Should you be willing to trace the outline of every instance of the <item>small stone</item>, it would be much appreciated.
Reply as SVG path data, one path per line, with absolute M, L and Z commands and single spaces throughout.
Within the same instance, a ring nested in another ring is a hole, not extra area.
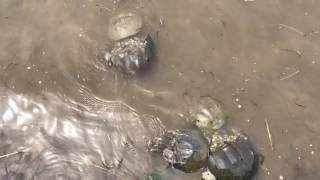
M 311 155 L 314 155 L 316 153 L 313 151 L 311 151 Z
M 168 149 L 164 149 L 163 154 L 164 157 L 168 162 L 173 163 L 174 156 L 174 152 L 173 151 Z
M 110 39 L 117 41 L 120 40 L 130 37 L 140 32 L 142 28 L 143 24 L 142 19 L 137 15 L 131 13 L 127 13 L 125 14 L 121 14 L 116 17 L 111 18 L 109 26 L 109 35 Z
M 148 175 L 145 180 L 161 180 L 161 176 L 159 174 L 155 173 L 152 173 Z
M 284 180 L 285 178 L 284 177 L 280 175 L 279 178 L 280 180 Z
M 195 106 L 190 109 L 190 114 L 193 119 L 195 122 L 196 126 L 200 128 L 200 129 L 215 130 L 219 129 L 224 125 L 225 121 L 225 115 L 223 111 L 222 107 L 219 102 L 210 97 L 201 97 Z
M 211 173 L 209 169 L 208 169 L 202 173 L 202 180 L 216 180 L 215 176 Z

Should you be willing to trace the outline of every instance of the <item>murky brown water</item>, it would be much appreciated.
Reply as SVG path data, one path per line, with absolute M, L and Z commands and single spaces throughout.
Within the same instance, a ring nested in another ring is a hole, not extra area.
M 186 105 L 182 98 L 185 93 L 195 97 L 204 96 L 211 96 L 221 101 L 229 118 L 226 126 L 241 129 L 246 132 L 255 144 L 258 151 L 265 155 L 265 161 L 256 178 L 260 180 L 277 179 L 281 176 L 286 179 L 307 180 L 319 179 L 320 129 L 319 97 L 320 87 L 317 83 L 320 67 L 319 10 L 320 2 L 315 0 L 257 0 L 253 2 L 245 2 L 241 0 L 148 0 L 120 0 L 115 2 L 110 0 L 70 0 L 64 1 L 0 0 L 0 85 L 16 93 L 22 93 L 26 96 L 31 97 L 47 92 L 95 107 L 98 102 L 97 98 L 89 102 L 91 96 L 96 96 L 106 100 L 120 100 L 135 108 L 138 112 L 158 116 L 165 125 L 171 128 L 183 126 L 184 122 L 154 108 L 169 109 L 175 112 L 183 111 Z M 127 81 L 116 76 L 111 72 L 102 68 L 98 58 L 111 43 L 107 36 L 108 20 L 112 15 L 124 11 L 130 11 L 142 16 L 145 23 L 145 31 L 153 32 L 157 49 L 157 61 L 150 72 L 144 76 Z M 134 172 L 132 178 L 140 176 L 152 166 L 150 158 L 136 173 L 132 165 L 143 157 L 136 159 L 128 159 L 128 169 Z M 56 117 L 73 116 L 49 103 L 47 108 L 52 109 Z M 271 150 L 265 123 L 266 119 L 269 124 L 275 151 Z M 99 118 L 88 115 L 82 115 L 97 123 Z M 104 144 L 101 149 L 106 148 L 108 144 Z

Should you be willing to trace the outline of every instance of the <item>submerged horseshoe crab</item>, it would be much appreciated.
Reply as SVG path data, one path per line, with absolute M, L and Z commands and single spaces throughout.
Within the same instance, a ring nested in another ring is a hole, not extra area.
M 142 38 L 136 35 L 141 31 L 142 27 L 142 21 L 140 17 L 136 15 L 130 13 L 128 14 L 123 14 L 111 19 L 110 23 L 109 32 L 109 38 L 115 41 L 113 48 L 105 53 L 104 58 L 108 66 L 115 67 L 119 69 L 123 72 L 131 75 L 140 72 L 144 71 L 149 64 L 153 55 L 153 42 L 150 34 Z
M 208 169 L 204 174 L 207 180 L 209 175 L 216 178 L 218 180 L 250 180 L 254 175 L 257 169 L 259 157 L 246 136 L 234 130 L 226 131 L 220 130 L 208 136 L 204 137 L 204 136 L 199 129 L 183 129 L 172 132 L 168 132 L 153 145 L 158 152 L 162 152 L 163 158 L 176 169 L 180 170 L 186 173 L 192 173 L 197 171 L 200 169 Z

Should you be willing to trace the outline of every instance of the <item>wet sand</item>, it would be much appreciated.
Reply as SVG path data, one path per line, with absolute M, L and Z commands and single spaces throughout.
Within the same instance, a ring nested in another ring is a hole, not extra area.
M 79 84 L 89 89 L 94 94 L 105 99 L 125 99 L 133 106 L 139 106 L 142 101 L 158 104 L 157 99 L 151 100 L 143 95 L 138 95 L 128 86 L 116 86 L 123 80 L 116 80 L 110 73 L 99 68 L 99 56 L 111 43 L 107 36 L 108 20 L 112 15 L 122 11 L 131 11 L 142 16 L 145 23 L 145 31 L 153 31 L 157 50 L 157 61 L 146 76 L 133 79 L 130 83 L 154 93 L 161 92 L 169 92 L 177 97 L 171 106 L 179 109 L 185 102 L 178 98 L 187 92 L 195 96 L 211 96 L 223 102 L 226 113 L 229 117 L 226 126 L 243 130 L 253 141 L 258 151 L 265 155 L 265 160 L 256 178 L 258 180 L 279 179 L 314 180 L 319 178 L 320 156 L 320 128 L 319 95 L 320 87 L 317 83 L 320 67 L 319 7 L 320 2 L 313 0 L 258 0 L 251 2 L 240 0 L 193 0 L 131 1 L 121 0 L 117 2 L 96 0 L 42 1 L 0 0 L 0 63 L 1 67 L 0 76 L 1 86 L 9 88 L 16 92 L 22 92 L 26 94 L 37 94 L 44 91 L 57 92 L 77 98 L 74 88 Z M 272 137 L 274 149 L 271 148 L 265 121 L 267 120 Z M 178 126 L 174 119 L 162 119 L 167 125 Z M 141 110 L 148 111 L 141 106 Z

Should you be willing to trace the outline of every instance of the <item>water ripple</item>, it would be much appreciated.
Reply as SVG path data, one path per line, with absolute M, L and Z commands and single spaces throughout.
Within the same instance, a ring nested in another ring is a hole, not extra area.
M 1 109 L 0 130 L 0 165 L 6 167 L 0 173 L 0 177 L 19 179 L 107 179 L 139 179 L 142 175 L 151 170 L 154 165 L 153 157 L 147 151 L 146 147 L 148 140 L 164 132 L 165 128 L 159 119 L 151 115 L 140 115 L 132 108 L 120 101 L 108 101 L 94 96 L 83 90 L 84 99 L 83 104 L 74 100 L 55 96 L 51 94 L 46 94 L 44 98 L 23 96 L 8 92 L 1 97 L 0 105 Z

